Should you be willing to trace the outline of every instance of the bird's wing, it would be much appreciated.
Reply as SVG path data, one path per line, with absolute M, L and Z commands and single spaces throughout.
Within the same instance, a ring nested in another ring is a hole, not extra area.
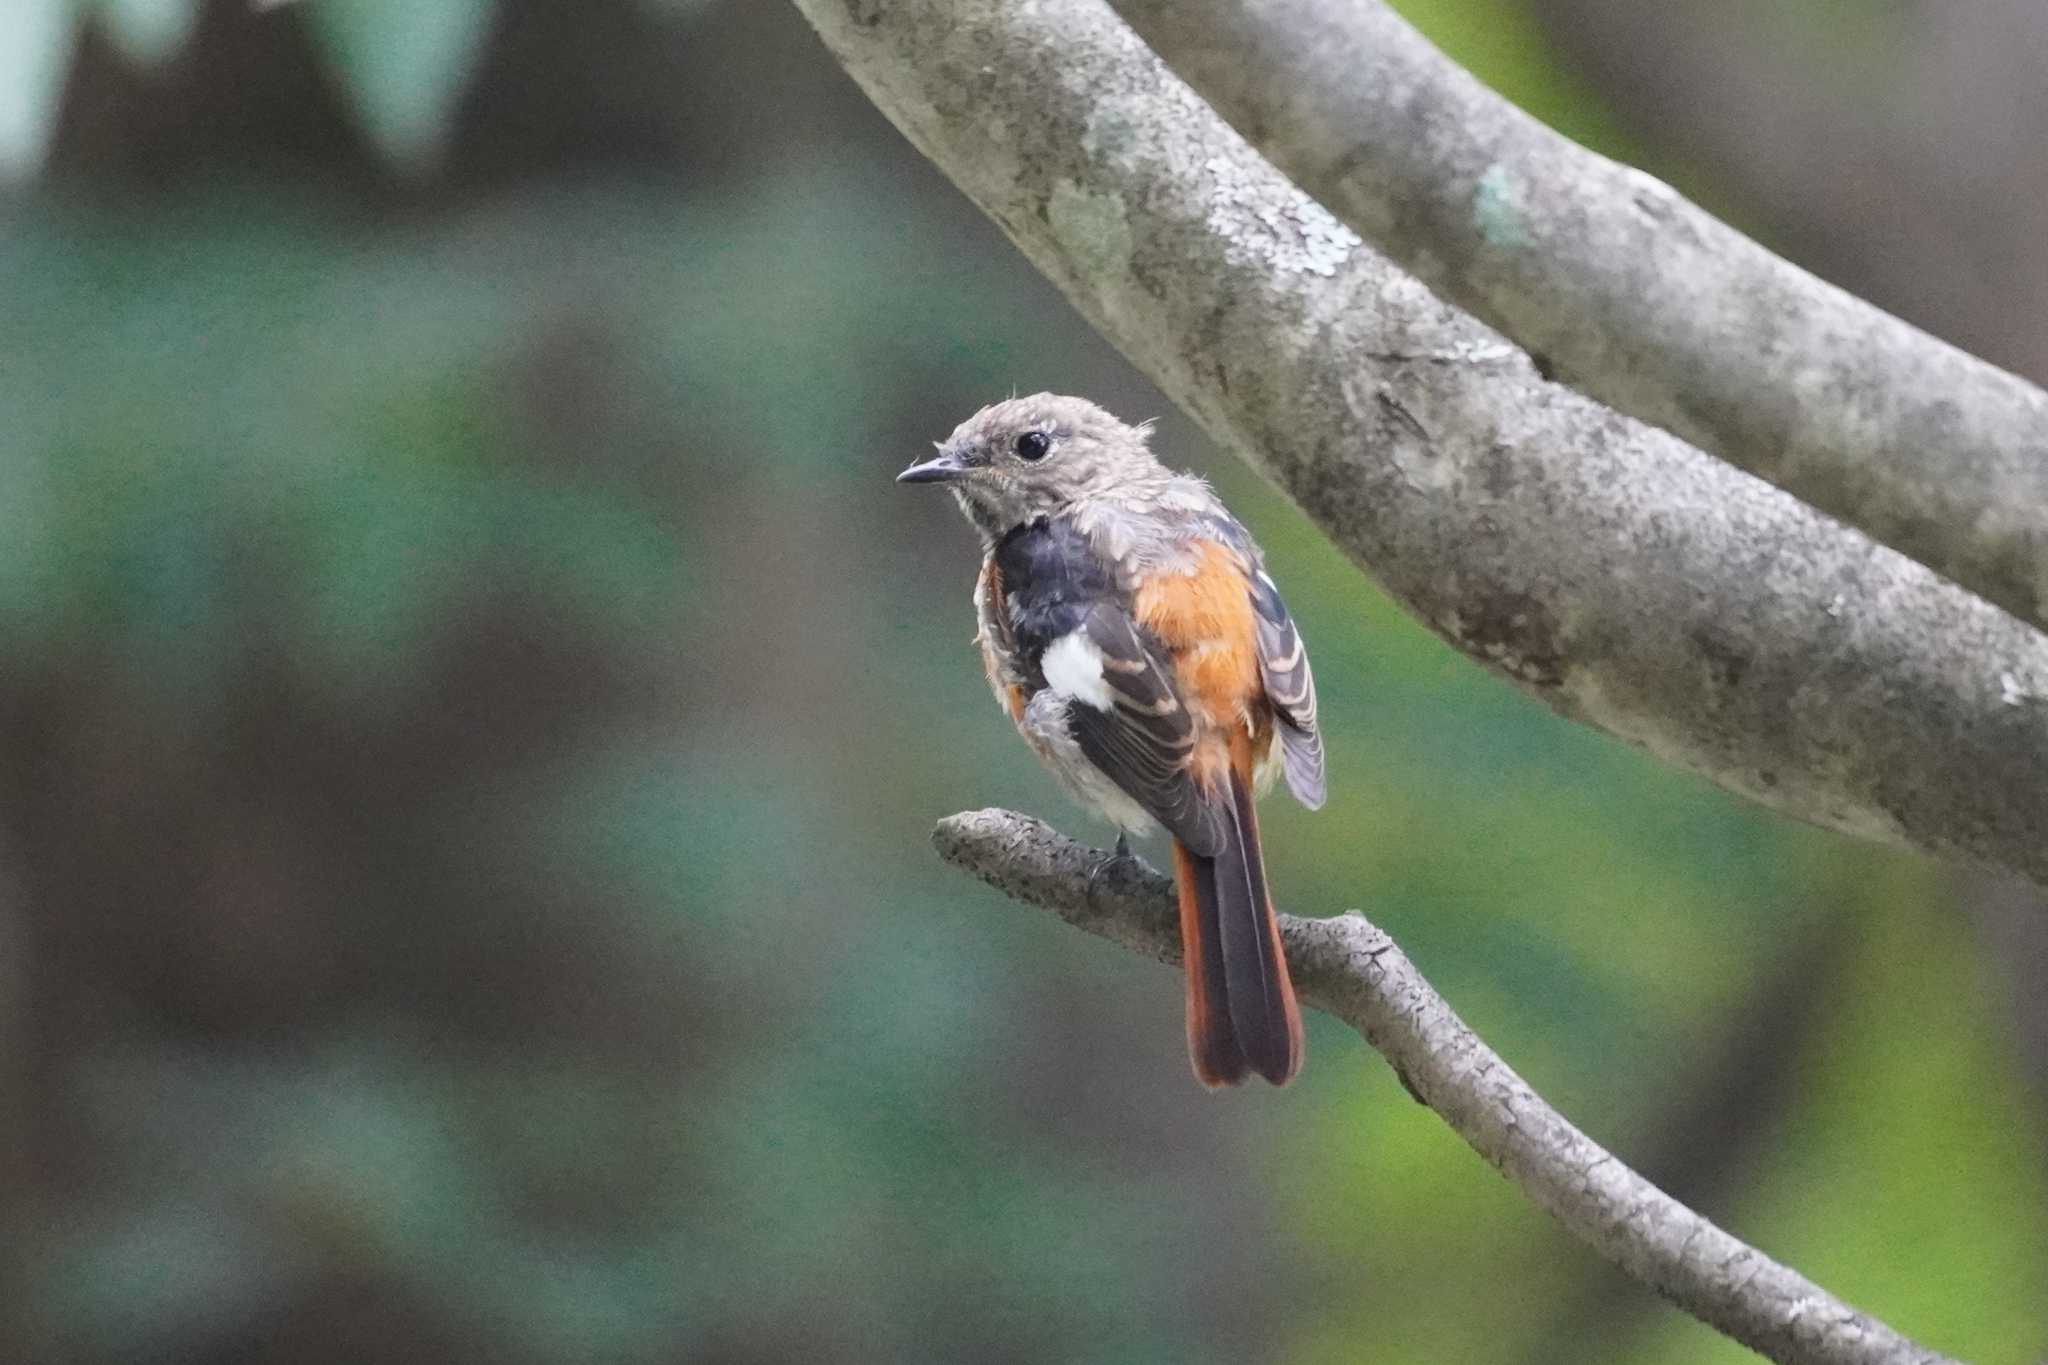
M 1019 655 L 1019 647 L 1009 620 L 1001 570 L 995 558 L 991 556 L 986 559 L 976 584 L 973 598 L 977 623 L 975 641 L 981 651 L 986 679 L 997 698 L 1015 721 L 1021 721 L 1028 698 L 1028 680 Z
M 1158 654 L 1125 611 L 1106 599 L 1090 605 L 1075 632 L 1052 643 L 1039 660 L 1048 684 L 1068 696 L 1068 727 L 1081 752 L 1109 779 L 1198 855 L 1213 856 L 1223 846 L 1228 814 L 1221 797 L 1198 786 L 1189 767 L 1196 740 L 1194 722 Z
M 1317 701 L 1313 677 L 1305 647 L 1291 615 L 1270 576 L 1254 562 L 1248 580 L 1254 612 L 1261 678 L 1269 701 L 1278 717 L 1285 777 L 1289 788 L 1302 804 L 1312 810 L 1321 808 L 1326 798 L 1325 757 L 1317 720 Z

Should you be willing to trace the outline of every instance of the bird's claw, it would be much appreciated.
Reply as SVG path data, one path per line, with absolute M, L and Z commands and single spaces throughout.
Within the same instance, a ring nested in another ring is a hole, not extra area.
M 1098 879 L 1106 872 L 1135 862 L 1136 858 L 1130 847 L 1127 834 L 1120 831 L 1113 850 L 1108 857 L 1096 861 L 1089 874 L 1087 897 L 1089 905 L 1094 906 Z

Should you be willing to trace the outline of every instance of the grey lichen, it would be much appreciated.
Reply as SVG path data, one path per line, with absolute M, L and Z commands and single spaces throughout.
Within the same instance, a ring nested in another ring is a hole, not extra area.
M 1221 240 L 1247 246 L 1274 270 L 1331 278 L 1362 244 L 1358 235 L 1314 201 L 1292 187 L 1246 176 L 1241 161 L 1213 156 L 1204 165 L 1211 208 L 1206 226 Z

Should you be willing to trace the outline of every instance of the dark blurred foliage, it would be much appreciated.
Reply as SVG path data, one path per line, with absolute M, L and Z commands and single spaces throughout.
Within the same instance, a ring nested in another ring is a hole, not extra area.
M 1267 835 L 1284 906 L 1310 914 L 1361 904 L 1393 930 L 1472 1021 L 1560 1105 L 1675 1192 L 1900 1327 L 1968 1358 L 2026 1360 L 2048 1347 L 2048 1160 L 2027 897 L 1771 818 L 1550 716 L 1413 626 L 1272 494 L 1201 442 L 867 106 L 784 3 L 303 3 L 261 16 L 218 3 L 151 63 L 111 20 L 83 36 L 42 176 L 0 203 L 0 716 L 1 1357 L 58 1361 L 1704 1361 L 1748 1358 L 1596 1264 L 1417 1108 L 1359 1041 L 1319 1018 L 1299 1085 L 1212 1098 L 1186 1075 L 1177 981 L 936 866 L 923 836 L 949 809 L 1015 803 L 1087 833 L 990 703 L 968 646 L 972 539 L 950 506 L 889 476 L 976 405 L 1016 388 L 1083 390 L 1130 417 L 1164 414 L 1160 445 L 1211 475 L 1261 536 L 1315 651 L 1333 748 L 1334 801 L 1314 818 L 1275 802 Z M 1622 6 L 1435 0 L 1408 8 L 1479 73 L 1575 135 L 1640 159 L 1767 227 L 1797 207 L 1744 181 L 1753 144 L 1629 97 L 1643 38 Z M 1894 77 L 1940 63 L 1832 75 L 1916 129 L 1921 97 Z M 1819 39 L 1765 55 L 1823 71 L 1844 7 L 1802 3 Z M 1902 303 L 1866 252 L 1847 282 Z M 1823 198 L 1825 164 L 1781 180 Z M 1988 60 L 2007 100 L 2040 95 Z M 1572 28 L 1553 57 L 1537 18 Z

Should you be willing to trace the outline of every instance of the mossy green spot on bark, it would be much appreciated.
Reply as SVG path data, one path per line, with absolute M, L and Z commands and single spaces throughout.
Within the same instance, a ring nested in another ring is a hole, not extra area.
M 1476 183 L 1473 198 L 1473 220 L 1475 228 L 1490 245 L 1504 249 L 1518 249 L 1530 243 L 1523 219 L 1520 186 L 1514 175 L 1503 165 L 1497 163 L 1489 168 Z

